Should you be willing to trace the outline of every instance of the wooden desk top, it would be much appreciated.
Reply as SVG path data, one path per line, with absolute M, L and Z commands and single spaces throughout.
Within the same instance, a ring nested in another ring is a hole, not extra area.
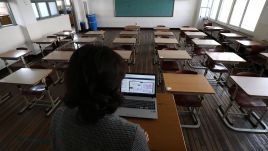
M 187 37 L 196 38 L 200 38 L 208 36 L 204 33 L 202 32 L 185 32 L 185 35 L 189 36 Z
M 268 78 L 260 77 L 253 77 L 235 76 L 231 76 L 231 79 L 248 95 L 252 97 L 254 97 L 266 99 L 268 98 Z
M 189 55 L 187 51 L 183 50 L 158 50 L 158 54 L 160 59 L 167 60 L 190 60 L 192 59 L 190 55 Z
M 125 60 L 129 60 L 131 57 L 132 51 L 128 50 L 113 50 L 118 54 Z
M 49 38 L 43 37 L 45 38 L 36 39 L 38 40 L 33 40 L 33 43 L 40 44 L 50 44 L 58 40 L 55 38 Z
M 159 36 L 174 36 L 174 34 L 175 33 L 171 32 L 158 31 L 154 32 L 154 35 Z
M 69 32 L 65 31 L 66 32 L 61 31 L 61 32 L 56 33 L 53 35 L 62 36 L 70 36 L 74 33 L 73 32 Z
M 245 37 L 245 36 L 235 33 L 219 33 L 225 37 L 230 38 L 241 38 Z
M 122 44 L 135 44 L 136 42 L 136 38 L 118 38 L 118 37 L 114 39 L 113 42 L 113 43 Z
M 83 34 L 88 35 L 104 35 L 105 31 L 101 30 L 99 31 L 89 31 Z
M 97 41 L 97 38 L 95 37 L 77 37 L 79 38 L 74 38 L 73 42 L 76 43 L 92 43 Z
M 156 44 L 178 44 L 178 42 L 176 38 L 154 38 Z
M 263 56 L 267 58 L 265 59 L 268 59 L 268 53 L 259 53 Z
M 196 28 L 194 27 L 181 27 L 180 30 L 183 31 L 200 31 Z
M 118 34 L 123 35 L 137 35 L 138 33 L 138 31 L 122 31 Z
M 182 130 L 180 127 L 180 122 L 177 111 L 175 103 L 172 95 L 170 94 L 157 94 L 158 115 L 158 119 L 156 120 L 145 119 L 133 118 L 128 118 L 129 121 L 139 124 L 148 133 L 149 137 L 149 146 L 150 150 L 155 151 L 186 151 L 186 147 L 184 139 Z
M 202 47 L 202 46 L 205 47 L 213 47 L 221 45 L 221 44 L 216 41 L 212 39 L 192 39 L 192 40 L 194 44 L 199 46 Z
M 173 93 L 193 94 L 214 94 L 215 92 L 207 80 L 203 75 L 199 74 L 196 75 L 192 74 L 185 74 L 167 73 L 163 73 L 164 83 L 165 83 L 166 91 Z
M 233 63 L 246 62 L 245 60 L 235 53 L 231 52 L 206 52 L 206 55 L 211 59 L 216 62 L 227 63 Z
M 73 52 L 74 51 L 54 51 L 50 53 L 46 56 L 42 58 L 43 60 L 54 61 L 60 61 L 67 62 L 69 61 L 71 56 L 72 56 Z
M 237 40 L 235 41 L 242 45 L 247 47 L 259 45 L 264 45 L 261 43 L 256 41 L 250 40 Z
M 0 54 L 0 58 L 10 60 L 14 59 L 18 59 L 18 58 L 27 54 L 31 52 L 30 50 L 10 50 L 12 51 L 8 51 Z
M 169 30 L 171 28 L 165 27 L 154 27 L 154 30 Z
M 223 30 L 223 28 L 218 26 L 205 26 L 205 30 L 212 30 L 216 31 Z
M 126 30 L 139 30 L 140 28 L 140 26 L 134 25 L 128 25 L 123 28 Z
M 52 69 L 36 69 L 24 68 L 20 68 L 20 69 L 10 74 L 4 78 L 0 80 L 0 83 L 16 84 L 21 85 L 34 85 L 38 83 L 44 78 L 48 76 L 52 71 Z

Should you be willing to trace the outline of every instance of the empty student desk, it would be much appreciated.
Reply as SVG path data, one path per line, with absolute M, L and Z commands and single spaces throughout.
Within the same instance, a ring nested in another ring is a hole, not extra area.
M 179 44 L 176 38 L 160 38 L 156 37 L 158 38 L 154 38 L 155 44 L 159 45 L 160 44 L 174 44 L 176 47 L 178 43 Z
M 140 30 L 140 26 L 134 25 L 128 25 L 124 27 L 124 30 L 133 31 L 138 31 L 139 32 Z
M 263 99 L 268 99 L 268 78 L 259 77 L 255 77 L 237 76 L 231 76 L 231 78 L 236 84 L 238 86 L 235 91 L 233 95 L 237 95 L 238 87 L 241 88 L 247 95 L 254 98 Z M 232 125 L 231 126 L 227 120 L 227 113 L 229 106 L 230 108 L 233 103 L 233 101 L 232 99 L 225 111 L 222 107 L 223 106 L 219 106 L 219 107 L 217 110 L 221 117 L 221 118 L 227 126 L 233 130 L 238 131 L 246 132 L 263 133 L 268 133 L 268 127 L 262 120 L 260 123 L 263 128 L 264 129 L 256 129 L 259 127 L 247 128 L 237 128 Z M 253 112 L 254 113 L 250 113 L 257 118 L 260 118 Z M 234 98 L 235 98 L 235 96 L 231 96 Z
M 161 151 L 186 151 L 186 148 L 183 135 L 182 130 L 180 127 L 180 121 L 177 112 L 176 106 L 172 95 L 168 94 L 157 94 L 158 119 L 156 120 L 146 119 L 132 118 L 128 118 L 129 121 L 142 125 L 140 126 L 145 129 L 149 136 L 149 146 L 150 150 Z
M 167 32 L 159 31 L 155 31 L 154 34 L 156 36 L 158 36 L 163 37 L 161 36 L 170 37 L 174 37 L 174 33 L 172 32 Z
M 133 56 L 133 60 L 134 62 L 133 63 L 135 64 L 136 48 L 136 38 L 116 38 L 113 40 L 113 44 L 122 45 L 128 45 L 132 46 L 132 50 L 134 51 Z
M 236 33 L 220 33 L 223 37 L 223 39 L 227 40 L 230 39 L 228 40 L 240 39 L 245 38 L 247 37 Z
M 258 46 L 262 46 L 263 44 L 259 42 L 252 40 L 236 40 L 236 41 L 238 44 L 236 50 L 237 53 L 241 46 L 248 48 L 246 47 Z
M 197 46 L 203 48 L 215 48 L 216 46 L 220 46 L 221 44 L 216 41 L 212 39 L 192 39 L 192 42 Z
M 199 31 L 197 28 L 193 27 L 180 27 L 180 30 L 184 32 L 187 31 Z
M 137 39 L 139 45 L 139 38 L 138 31 L 133 31 L 123 30 L 125 31 L 121 31 L 119 34 L 121 38 L 122 37 L 123 39 L 123 37 L 128 38 L 133 37 Z
M 25 60 L 24 61 L 24 56 L 30 53 L 32 51 L 26 50 L 10 50 L 12 51 L 8 51 L 0 54 L 0 58 L 4 60 L 6 66 L 10 73 L 12 73 L 12 70 L 9 68 L 7 60 L 17 60 L 21 59 L 25 67 L 27 67 L 27 64 Z
M 43 49 L 42 50 L 42 45 L 50 45 L 56 42 L 57 40 L 57 38 L 42 38 L 35 40 L 32 42 L 38 44 L 42 55 L 44 56 Z
M 59 82 L 62 78 L 62 76 L 60 76 L 58 70 L 57 63 L 63 62 L 64 63 L 68 63 L 73 53 L 73 51 L 54 51 L 52 52 L 43 58 L 41 59 L 52 62 L 53 63 L 53 67 L 55 70 L 57 78 L 57 81 L 55 83 Z
M 50 69 L 34 69 L 26 68 L 22 68 L 12 73 L 4 78 L 0 80 L 0 83 L 11 84 L 17 85 L 19 88 L 21 92 L 25 86 L 28 88 L 35 85 L 39 83 L 49 75 L 53 71 Z M 58 99 L 60 98 L 52 99 L 52 97 L 49 90 L 46 90 L 46 94 L 44 95 L 48 95 L 48 100 L 46 106 L 49 107 L 49 110 L 46 115 L 50 115 L 52 111 L 54 111 L 59 104 L 60 104 L 61 100 Z M 25 105 L 20 111 L 19 113 L 21 113 L 25 111 L 28 107 L 35 105 L 45 105 L 43 104 L 36 104 L 39 102 L 44 102 L 44 100 L 40 100 L 44 98 L 43 97 L 37 98 L 33 100 L 29 100 L 25 97 L 24 96 Z
M 201 32 L 185 32 L 185 35 L 188 37 L 192 39 L 193 38 L 203 38 L 207 36 L 205 33 Z
M 169 31 L 171 29 L 167 27 L 154 27 L 154 30 L 161 31 Z
M 78 38 L 74 38 L 73 43 L 75 43 L 77 46 L 77 48 L 79 44 L 94 44 L 97 40 L 97 38 L 95 37 L 76 37 Z
M 104 39 L 104 37 L 105 31 L 101 30 L 99 31 L 89 31 L 84 34 L 86 35 L 93 36 L 97 36 L 102 38 L 103 41 Z
M 74 33 L 71 31 L 60 31 L 60 32 L 53 34 L 57 36 L 59 41 L 64 38 L 71 37 L 73 40 Z
M 223 28 L 218 26 L 205 26 L 204 31 L 210 31 L 210 35 L 211 37 L 214 31 L 218 31 L 223 30 Z
M 246 62 L 246 61 L 235 53 L 231 52 L 206 52 L 206 54 L 211 60 L 215 62 L 227 64 L 231 64 L 232 66 L 231 71 L 229 71 L 227 79 L 226 83 L 228 80 L 230 75 L 232 74 L 236 64 Z M 208 68 L 206 68 L 205 74 L 205 76 L 208 70 Z
M 116 53 L 120 55 L 123 59 L 127 61 L 128 65 L 128 70 L 130 73 L 130 64 L 135 62 L 135 61 L 131 59 L 132 51 L 126 50 L 114 50 Z
M 160 60 L 167 61 L 182 61 L 189 60 L 193 59 L 191 57 L 186 50 L 158 50 L 158 55 Z

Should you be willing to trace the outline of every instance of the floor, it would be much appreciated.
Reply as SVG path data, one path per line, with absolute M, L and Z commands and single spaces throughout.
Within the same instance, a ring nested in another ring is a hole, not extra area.
M 223 104 L 225 107 L 229 100 L 229 96 L 225 88 L 217 85 L 213 86 L 216 92 L 216 95 L 206 95 L 200 110 L 201 127 L 198 129 L 183 129 L 186 146 L 189 151 L 238 151 L 253 151 L 268 150 L 268 134 L 261 134 L 241 133 L 233 131 L 226 127 L 216 112 L 218 105 Z M 23 100 L 16 86 L 14 85 L 1 85 L 0 90 L 1 94 L 11 91 L 12 93 L 12 98 L 0 105 L 0 150 L 7 151 L 24 150 L 29 151 L 33 151 L 37 150 L 41 151 L 50 150 L 49 128 L 51 117 L 45 117 L 44 108 L 40 107 L 37 107 L 27 111 L 21 115 L 16 114 L 23 105 Z M 140 44 L 137 49 L 137 57 L 136 64 L 131 67 L 131 72 L 146 73 L 157 73 L 157 66 L 152 64 L 152 52 L 154 47 L 153 42 L 154 35 L 153 34 L 153 30 L 142 30 L 140 36 Z M 106 32 L 104 44 L 113 47 L 112 40 L 118 35 L 120 30 L 113 29 Z M 53 95 L 61 97 L 64 95 L 64 84 L 59 84 L 51 87 Z M 181 117 L 181 122 L 189 122 L 189 117 Z M 161 84 L 158 88 L 158 92 L 163 92 L 165 87 Z M 1 71 L 0 76 L 3 77 L 6 75 L 6 71 Z M 173 30 L 173 31 L 178 39 L 179 31 Z M 213 74 L 209 72 L 207 78 L 213 78 Z M 204 70 L 197 70 L 200 74 L 204 72 Z M 266 115 L 265 120 L 268 124 L 268 118 Z M 190 69 L 187 65 L 185 68 Z M 200 58 L 196 58 L 193 60 L 197 60 Z

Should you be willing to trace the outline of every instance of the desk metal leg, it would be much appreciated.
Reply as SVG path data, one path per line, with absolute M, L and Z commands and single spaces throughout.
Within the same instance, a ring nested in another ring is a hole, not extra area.
M 21 56 L 21 59 L 25 67 L 28 68 L 28 66 L 23 56 Z
M 4 103 L 5 102 L 12 96 L 11 93 L 12 92 L 9 92 L 1 96 L 0 97 L 0 104 Z

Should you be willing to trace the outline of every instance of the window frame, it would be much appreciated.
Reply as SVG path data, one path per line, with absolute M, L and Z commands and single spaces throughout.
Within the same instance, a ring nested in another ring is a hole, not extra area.
M 232 25 L 230 23 L 231 17 L 233 13 L 234 7 L 237 0 L 234 0 L 232 4 L 230 12 L 226 23 L 224 23 L 218 20 L 218 16 L 219 16 L 220 9 L 222 5 L 223 0 L 220 0 L 220 1 L 217 11 L 215 19 L 210 18 L 211 11 L 210 14 L 209 12 L 208 19 L 218 24 L 226 27 L 237 31 L 242 32 L 249 35 L 253 35 L 256 29 L 256 28 L 252 31 L 245 29 L 241 27 L 243 20 L 245 16 L 245 14 L 247 10 L 250 0 L 247 0 L 247 1 L 242 17 L 240 22 L 238 26 Z M 261 16 L 263 12 L 263 10 L 268 4 L 268 0 L 265 0 L 265 1 L 262 11 L 260 15 Z M 259 18 L 257 22 L 256 27 L 258 26 L 260 17 Z M 213 0 L 212 7 L 213 5 L 213 4 L 215 0 Z
M 12 24 L 4 25 L 3 26 L 0 21 L 0 29 L 5 27 L 17 25 L 17 24 L 12 11 L 9 3 L 7 0 L 0 0 L 0 2 L 1 2 L 5 3 L 7 8 L 9 17 L 10 17 Z
M 56 1 L 57 0 L 31 0 L 31 3 L 34 3 L 36 7 L 39 17 L 37 17 L 35 16 L 37 20 L 40 20 L 50 18 L 57 16 L 60 16 Z M 40 2 L 45 2 L 46 4 L 47 9 L 49 14 L 49 16 L 43 17 L 41 17 L 41 13 L 38 3 L 42 3 Z M 56 15 L 52 15 L 51 12 L 49 5 L 49 2 L 54 2 L 58 13 Z

